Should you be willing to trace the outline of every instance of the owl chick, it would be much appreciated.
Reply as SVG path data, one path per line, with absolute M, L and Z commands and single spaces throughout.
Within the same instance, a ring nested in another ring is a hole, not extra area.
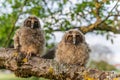
M 41 28 L 40 23 L 38 18 L 34 16 L 30 16 L 24 21 L 24 25 L 17 30 L 13 38 L 14 42 L 14 48 L 18 50 L 27 57 L 25 58 L 28 59 L 32 56 L 31 55 L 39 56 L 37 55 L 42 55 L 44 52 L 45 42 L 44 33 L 42 29 Z
M 74 29 L 71 29 L 65 33 L 62 39 L 58 45 L 55 55 L 55 60 L 60 63 L 75 65 L 85 66 L 86 63 L 89 58 L 89 52 L 90 50 L 86 42 L 85 43 L 85 38 L 83 34 L 83 33 L 78 30 Z

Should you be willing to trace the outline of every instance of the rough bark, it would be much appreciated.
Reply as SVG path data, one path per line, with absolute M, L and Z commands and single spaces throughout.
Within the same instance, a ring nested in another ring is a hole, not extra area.
M 112 79 L 120 76 L 117 74 L 112 73 L 114 72 L 108 72 L 100 71 L 96 69 L 92 69 L 79 66 L 75 65 L 70 65 L 60 64 L 51 59 L 45 59 L 38 57 L 35 56 L 31 58 L 32 59 L 25 63 L 21 63 L 20 61 L 17 61 L 15 57 L 19 57 L 18 53 L 20 53 L 15 50 L 16 49 L 4 48 L 0 48 L 0 66 L 1 70 L 3 68 L 8 69 L 14 72 L 16 76 L 21 77 L 29 77 L 31 76 L 42 77 L 55 80 L 103 80 L 105 79 L 110 80 L 114 80 Z M 21 64 L 20 66 L 17 64 Z

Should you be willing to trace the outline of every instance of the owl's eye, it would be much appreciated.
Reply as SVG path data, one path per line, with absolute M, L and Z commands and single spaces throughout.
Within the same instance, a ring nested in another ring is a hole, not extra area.
M 26 26 L 29 27 L 31 26 L 31 21 L 27 21 L 27 22 Z
M 31 24 L 31 21 L 27 21 L 28 24 Z
M 83 39 L 81 35 L 76 35 L 76 43 L 79 43 L 83 41 Z
M 37 25 L 38 23 L 39 22 L 35 21 L 34 24 Z
M 80 39 L 81 36 L 80 35 L 76 35 L 76 39 Z
M 35 21 L 34 24 L 34 28 L 39 28 L 39 26 L 38 21 Z
M 67 38 L 67 42 L 72 43 L 73 41 L 73 36 L 71 35 L 70 34 Z

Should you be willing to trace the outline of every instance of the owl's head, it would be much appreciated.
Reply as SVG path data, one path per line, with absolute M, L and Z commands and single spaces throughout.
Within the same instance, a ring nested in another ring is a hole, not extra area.
M 33 16 L 29 16 L 24 22 L 24 27 L 29 27 L 33 29 L 40 28 L 41 27 L 40 24 L 39 19 L 37 17 Z
M 80 30 L 72 29 L 69 30 L 65 33 L 64 38 L 65 43 L 74 44 L 72 45 L 77 45 L 84 42 L 85 40 L 85 38 L 83 34 Z

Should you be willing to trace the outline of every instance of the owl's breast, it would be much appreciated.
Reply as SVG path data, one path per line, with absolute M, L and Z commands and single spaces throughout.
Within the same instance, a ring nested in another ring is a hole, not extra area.
M 89 55 L 88 56 L 88 52 L 87 54 L 86 51 L 83 47 L 83 45 L 79 46 L 70 45 L 66 45 L 62 48 L 64 48 L 62 54 L 60 55 L 64 57 L 62 57 L 63 62 L 67 63 L 68 64 L 79 64 L 83 63 L 84 60 L 84 63 L 87 59 Z

